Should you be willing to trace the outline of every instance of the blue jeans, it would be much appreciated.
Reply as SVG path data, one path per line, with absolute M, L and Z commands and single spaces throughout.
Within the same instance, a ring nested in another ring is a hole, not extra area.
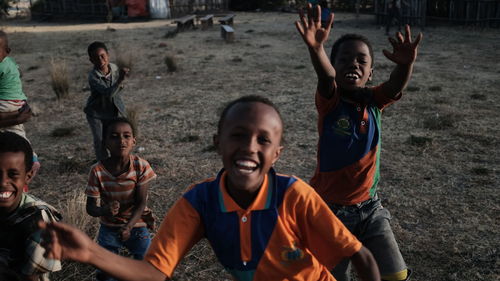
M 122 241 L 120 235 L 119 228 L 106 226 L 101 224 L 97 240 L 98 244 L 117 255 L 122 248 L 126 248 L 135 259 L 142 260 L 151 242 L 151 235 L 149 231 L 146 227 L 142 227 L 132 228 L 130 237 L 127 241 Z M 111 278 L 105 274 L 97 270 L 96 276 L 99 281 L 110 281 L 115 279 Z
M 401 271 L 407 268 L 396 241 L 390 225 L 391 216 L 388 210 L 383 207 L 379 198 L 376 194 L 372 199 L 369 199 L 358 204 L 346 206 L 334 204 L 330 204 L 331 209 L 344 224 L 360 241 L 367 248 L 371 251 L 378 265 L 381 275 L 393 274 Z M 349 270 L 350 266 L 350 259 L 344 259 L 333 269 L 332 273 L 338 281 L 346 281 L 350 280 Z

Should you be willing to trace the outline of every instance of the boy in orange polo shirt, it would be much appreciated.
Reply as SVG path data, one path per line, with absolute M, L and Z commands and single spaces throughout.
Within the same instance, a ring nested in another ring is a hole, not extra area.
M 136 261 L 117 256 L 101 248 L 84 234 L 69 226 L 57 223 L 47 226 L 51 242 L 46 247 L 50 257 L 70 259 L 91 264 L 121 280 L 164 280 L 172 277 L 175 267 L 194 244 L 204 237 L 208 239 L 219 261 L 236 280 L 335 280 L 329 271 L 342 259 L 351 258 L 362 280 L 380 280 L 378 269 L 370 252 L 345 228 L 311 187 L 298 178 L 277 174 L 272 167 L 279 157 L 282 149 L 281 143 L 283 126 L 279 112 L 269 100 L 256 96 L 247 96 L 234 101 L 225 108 L 218 123 L 218 131 L 214 141 L 223 163 L 223 168 L 216 177 L 191 186 L 179 201 L 170 209 L 153 241 L 144 261 Z

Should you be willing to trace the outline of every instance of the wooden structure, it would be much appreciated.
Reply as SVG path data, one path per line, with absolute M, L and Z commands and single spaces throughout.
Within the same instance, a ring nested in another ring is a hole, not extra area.
M 181 31 L 186 30 L 190 28 L 195 28 L 195 24 L 194 22 L 196 18 L 196 15 L 187 15 L 185 16 L 174 20 L 174 23 L 177 23 L 177 31 Z
M 434 21 L 466 25 L 473 25 L 485 27 L 500 27 L 500 0 L 402 0 L 402 19 L 404 24 L 424 26 L 430 21 Z M 374 0 L 374 12 L 378 24 L 385 24 L 388 15 L 389 3 L 393 0 Z
M 500 27 L 500 0 L 446 0 L 446 6 L 442 5 L 434 5 L 435 8 L 429 11 L 431 14 L 431 18 L 446 18 L 449 22 L 468 25 L 475 25 L 485 27 L 487 26 L 492 27 Z
M 219 23 L 222 25 L 233 25 L 233 20 L 235 16 L 234 14 L 231 14 L 224 16 L 220 19 L 219 18 Z
M 231 26 L 227 25 L 221 25 L 221 37 L 227 42 L 233 42 L 235 37 L 234 36 L 234 30 Z
M 230 0 L 168 0 L 172 18 L 173 17 L 179 17 L 183 16 L 187 14 L 208 14 L 221 11 L 228 9 L 228 5 Z
M 401 0 L 402 20 L 403 24 L 409 24 L 413 26 L 417 25 L 422 27 L 426 25 L 426 20 L 427 0 Z M 387 21 L 388 16 L 390 7 L 392 0 L 374 0 L 374 13 L 376 17 L 377 24 L 385 25 Z
M 201 28 L 203 30 L 205 30 L 213 26 L 213 14 L 208 14 L 210 15 L 206 15 L 200 18 Z
M 108 0 L 40 0 L 38 1 L 33 1 L 31 8 L 32 19 L 70 18 L 75 19 L 107 19 L 109 12 Z
M 111 11 L 118 7 L 127 7 L 121 13 L 127 18 L 133 17 L 128 14 L 132 4 L 146 6 L 145 10 L 151 9 L 151 5 L 156 6 L 160 0 L 66 0 L 32 0 L 32 17 L 35 19 L 47 19 L 56 18 L 77 19 L 110 20 Z M 227 11 L 229 0 L 164 0 L 163 6 L 169 10 L 164 13 L 167 18 L 178 18 L 190 14 L 195 14 L 199 15 L 220 13 L 222 11 Z M 141 17 L 148 17 L 146 14 Z

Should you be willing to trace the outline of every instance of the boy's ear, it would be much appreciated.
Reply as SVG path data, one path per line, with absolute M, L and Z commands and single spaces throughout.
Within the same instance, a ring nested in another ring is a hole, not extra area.
M 279 158 L 284 147 L 280 145 L 277 149 L 275 153 L 275 156 L 272 162 L 273 166 L 275 163 Z
M 30 184 L 31 180 L 32 182 L 33 176 L 33 171 L 32 169 L 26 173 L 25 180 L 26 184 Z
M 6 48 L 6 53 L 9 54 L 10 54 L 11 50 L 11 48 L 9 47 Z
M 219 140 L 219 136 L 216 134 L 214 134 L 213 137 L 213 144 L 218 154 L 220 154 L 219 143 L 220 145 Z
M 369 78 L 368 76 L 368 81 L 371 81 L 372 79 L 374 69 L 372 67 L 370 70 Z

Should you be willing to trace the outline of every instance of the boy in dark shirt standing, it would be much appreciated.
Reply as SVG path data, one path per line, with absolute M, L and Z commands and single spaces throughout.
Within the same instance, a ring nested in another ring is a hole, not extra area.
M 124 104 L 119 94 L 123 88 L 123 82 L 129 70 L 128 68 L 119 69 L 115 64 L 109 62 L 109 55 L 107 47 L 104 43 L 96 41 L 92 43 L 88 46 L 88 52 L 89 58 L 94 67 L 89 73 L 88 78 L 91 94 L 84 109 L 89 125 L 91 129 L 94 141 L 94 147 L 97 161 L 107 159 L 108 154 L 103 143 L 103 130 L 107 121 L 120 116 L 124 118 L 126 114 Z

